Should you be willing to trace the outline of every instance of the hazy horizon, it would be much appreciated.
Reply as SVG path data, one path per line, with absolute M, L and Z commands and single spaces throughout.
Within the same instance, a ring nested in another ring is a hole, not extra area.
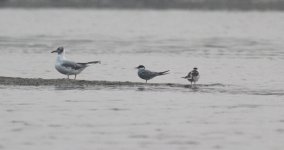
M 60 0 L 56 1 L 52 0 L 36 0 L 38 1 L 30 0 L 0 0 L 0 7 L 4 8 L 9 7 L 16 8 L 20 7 L 21 8 L 65 8 L 63 7 L 72 8 L 107 8 L 130 9 L 185 9 L 218 10 L 222 9 L 229 10 L 284 10 L 284 0 L 260 0 L 262 1 L 256 0 L 83 0 L 85 1 L 77 0 Z

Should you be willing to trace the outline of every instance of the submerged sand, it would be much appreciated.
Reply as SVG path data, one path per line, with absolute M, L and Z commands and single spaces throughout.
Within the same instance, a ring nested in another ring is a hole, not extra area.
M 135 82 L 123 81 L 125 82 L 115 81 L 105 81 L 91 80 L 93 81 L 88 80 L 84 80 L 64 79 L 49 79 L 35 78 L 31 78 L 11 77 L 6 77 L 0 76 L 0 85 L 7 85 L 26 86 L 65 86 L 92 86 L 138 86 L 142 85 L 155 86 L 159 86 L 178 87 L 189 87 L 189 85 L 178 84 L 168 83 L 149 83 Z

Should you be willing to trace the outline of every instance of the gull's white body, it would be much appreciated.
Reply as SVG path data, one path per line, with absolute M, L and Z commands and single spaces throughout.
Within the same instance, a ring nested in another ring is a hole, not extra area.
M 79 69 L 74 69 L 71 67 L 67 67 L 63 65 L 65 64 L 76 65 L 76 63 L 68 60 L 66 58 L 64 55 L 64 53 L 60 54 L 58 54 L 55 65 L 56 70 L 61 73 L 67 75 L 76 75 L 81 73 L 87 66 L 88 65 L 83 66 Z

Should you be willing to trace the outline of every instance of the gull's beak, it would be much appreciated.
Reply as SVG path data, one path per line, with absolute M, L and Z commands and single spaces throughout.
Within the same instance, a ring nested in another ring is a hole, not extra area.
M 50 53 L 56 53 L 58 51 L 56 50 L 55 50 Z
M 136 69 L 138 69 L 138 67 L 133 68 Z

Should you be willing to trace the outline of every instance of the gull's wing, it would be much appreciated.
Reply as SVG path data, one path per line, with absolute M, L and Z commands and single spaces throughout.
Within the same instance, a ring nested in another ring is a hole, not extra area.
M 187 79 L 192 78 L 192 71 L 188 73 L 187 76 L 183 77 L 181 77 Z
M 67 67 L 65 68 L 70 68 L 76 70 L 77 70 L 87 67 L 87 65 L 85 64 L 79 64 L 72 61 L 65 60 L 62 62 L 62 66 Z
M 193 71 L 189 72 L 187 76 L 188 78 L 192 78 L 192 72 Z

